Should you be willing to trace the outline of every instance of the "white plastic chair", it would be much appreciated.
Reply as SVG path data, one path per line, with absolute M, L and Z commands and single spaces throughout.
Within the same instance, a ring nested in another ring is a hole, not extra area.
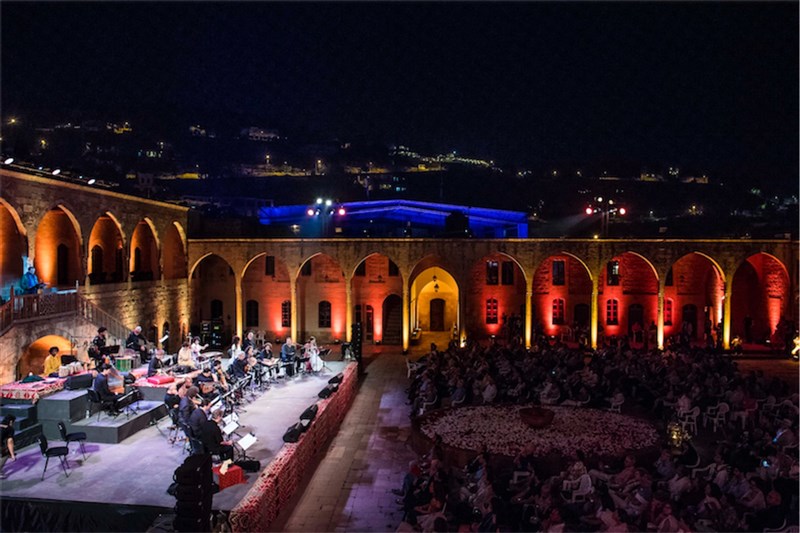
M 694 408 L 679 417 L 679 422 L 684 430 L 689 431 L 693 434 L 697 434 L 697 418 L 700 414 L 700 408 L 696 406 Z
M 613 400 L 611 401 L 611 405 L 608 409 L 608 411 L 612 412 L 621 413 L 621 408 L 624 403 L 624 398 L 620 400 Z
M 704 427 L 706 426 L 708 421 L 711 420 L 713 424 L 713 431 L 716 432 L 719 426 L 723 428 L 727 421 L 727 415 L 731 409 L 727 403 L 722 402 L 716 406 L 714 414 L 711 416 L 704 416 Z

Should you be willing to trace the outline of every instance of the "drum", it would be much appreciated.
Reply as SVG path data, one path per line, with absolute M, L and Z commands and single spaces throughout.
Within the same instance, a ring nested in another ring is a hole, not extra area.
M 117 369 L 121 372 L 129 372 L 132 367 L 133 357 L 119 357 L 115 359 L 115 365 Z

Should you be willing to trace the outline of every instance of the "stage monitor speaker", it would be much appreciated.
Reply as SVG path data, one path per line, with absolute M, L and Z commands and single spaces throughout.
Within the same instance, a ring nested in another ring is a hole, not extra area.
M 313 421 L 316 416 L 318 411 L 318 407 L 316 403 L 306 409 L 300 416 L 300 420 L 304 420 Z
M 318 393 L 319 398 L 329 398 L 332 394 L 338 390 L 338 384 L 329 384 L 323 389 Z
M 65 383 L 65 389 L 70 390 L 86 389 L 91 387 L 93 383 L 93 378 L 91 373 L 87 373 L 85 374 L 79 374 L 73 375 L 68 377 Z
M 289 427 L 283 436 L 283 441 L 289 443 L 297 443 L 301 435 L 308 426 L 302 422 L 297 422 L 297 423 Z
M 343 380 L 343 373 L 340 372 L 340 373 L 333 377 L 327 382 L 330 384 L 337 384 L 342 382 Z

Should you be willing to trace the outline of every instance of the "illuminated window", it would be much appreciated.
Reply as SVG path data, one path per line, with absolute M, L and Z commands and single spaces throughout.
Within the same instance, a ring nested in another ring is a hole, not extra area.
M 618 325 L 618 299 L 608 299 L 606 307 L 606 325 Z
M 318 306 L 318 328 L 331 328 L 331 303 L 327 301 L 321 301 Z
M 281 327 L 286 328 L 291 326 L 291 302 L 288 300 L 284 300 L 281 305 Z
M 486 324 L 498 324 L 498 305 L 497 300 L 492 298 L 486 300 Z
M 619 261 L 610 261 L 607 265 L 607 285 L 614 286 L 619 285 L 620 277 Z
M 270 255 L 265 257 L 265 275 L 273 277 L 275 276 L 275 257 Z
M 561 286 L 565 285 L 565 261 L 561 260 L 554 260 L 552 263 L 552 286 Z
M 357 267 L 355 271 L 355 276 L 363 277 L 366 276 L 366 261 L 362 261 Z
M 565 303 L 563 299 L 558 298 L 553 300 L 552 305 L 552 325 L 563 325 L 565 322 Z
M 304 276 L 311 276 L 312 272 L 312 264 L 311 260 L 310 260 L 305 263 L 304 264 L 301 269 L 301 275 Z
M 511 261 L 505 261 L 502 263 L 501 280 L 502 285 L 514 285 L 514 263 Z
M 253 300 L 248 300 L 246 303 L 245 316 L 246 314 L 246 327 L 259 327 L 259 305 L 257 301 Z
M 664 303 L 664 325 L 672 325 L 673 321 L 673 299 L 666 299 Z
M 499 270 L 497 261 L 486 261 L 486 285 L 498 285 L 499 278 L 498 273 L 498 269 Z

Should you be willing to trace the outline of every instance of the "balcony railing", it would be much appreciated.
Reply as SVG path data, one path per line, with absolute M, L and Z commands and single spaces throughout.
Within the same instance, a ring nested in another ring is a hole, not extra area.
M 123 340 L 127 336 L 128 330 L 120 321 L 82 296 L 75 290 L 27 295 L 15 295 L 12 287 L 9 301 L 0 307 L 0 335 L 4 335 L 15 323 L 25 323 L 40 320 L 57 318 L 63 316 L 81 316 L 92 323 L 106 326 L 110 335 Z

